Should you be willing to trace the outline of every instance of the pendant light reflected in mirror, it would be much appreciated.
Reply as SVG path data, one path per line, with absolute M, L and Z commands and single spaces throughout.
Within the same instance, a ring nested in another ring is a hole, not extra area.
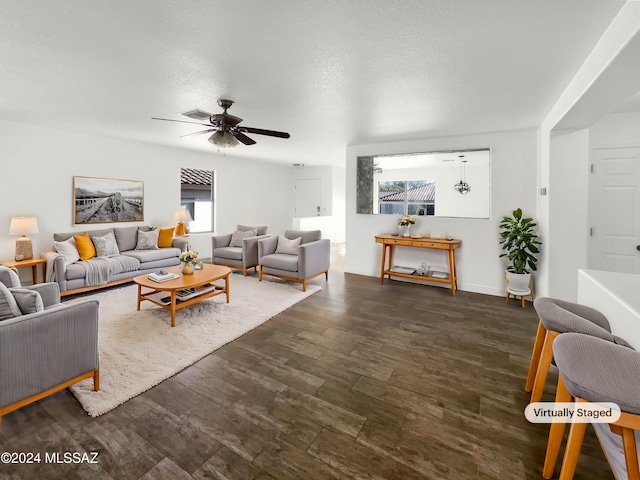
M 465 195 L 471 191 L 470 186 L 465 180 L 465 165 L 467 161 L 464 159 L 464 155 L 460 155 L 459 157 L 461 161 L 461 180 L 454 185 L 454 189 L 460 194 Z

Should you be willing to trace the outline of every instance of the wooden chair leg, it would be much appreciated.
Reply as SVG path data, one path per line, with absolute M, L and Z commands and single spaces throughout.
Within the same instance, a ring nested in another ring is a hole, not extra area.
M 627 468 L 628 478 L 630 480 L 640 480 L 640 476 L 634 430 L 627 428 L 622 428 L 622 441 L 624 450 L 625 460 Z
M 542 476 L 546 479 L 551 479 L 554 473 L 565 429 L 565 422 L 554 422 L 551 423 L 549 435 Z M 572 400 L 572 396 L 566 388 L 561 376 L 559 376 L 556 393 L 555 402 L 569 402 Z
M 586 423 L 572 423 L 571 425 L 561 469 L 559 480 L 572 480 L 574 475 L 586 428 L 588 424 Z
M 100 389 L 100 380 L 99 369 L 98 369 L 94 371 L 93 377 L 94 391 L 99 391 Z
M 543 326 L 542 322 L 539 322 L 536 337 L 533 348 L 528 375 L 526 380 L 525 389 L 526 392 L 531 392 L 533 387 L 534 381 L 536 375 L 541 354 L 544 342 L 546 331 L 545 327 Z
M 262 267 L 260 264 L 259 269 L 259 281 L 262 281 Z
M 553 352 L 552 347 L 554 339 L 560 334 L 557 332 L 548 330 L 546 333 L 541 356 L 535 377 L 531 398 L 531 402 L 538 402 L 541 400 L 553 356 Z

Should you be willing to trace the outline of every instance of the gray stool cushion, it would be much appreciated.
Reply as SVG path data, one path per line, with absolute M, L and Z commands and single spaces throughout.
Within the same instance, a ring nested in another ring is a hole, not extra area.
M 636 414 L 640 412 L 640 353 L 625 347 L 595 337 L 574 333 L 566 333 L 557 337 L 553 344 L 553 350 L 555 361 L 567 389 L 573 396 L 594 402 L 615 402 L 622 411 Z
M 605 316 L 596 310 L 586 306 L 551 298 L 542 297 L 534 299 L 534 307 L 542 323 L 546 329 L 562 333 L 571 332 L 580 333 L 601 338 L 610 342 L 614 342 L 614 337 L 610 332 L 609 323 Z

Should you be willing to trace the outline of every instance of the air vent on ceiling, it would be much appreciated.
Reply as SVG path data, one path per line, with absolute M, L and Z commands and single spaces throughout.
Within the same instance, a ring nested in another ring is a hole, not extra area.
M 211 114 L 200 110 L 199 109 L 196 109 L 182 113 L 182 115 L 198 120 L 207 121 L 209 121 L 210 117 Z

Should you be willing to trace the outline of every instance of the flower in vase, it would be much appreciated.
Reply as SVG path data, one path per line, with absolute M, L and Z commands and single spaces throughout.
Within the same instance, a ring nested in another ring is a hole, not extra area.
M 398 222 L 398 226 L 408 226 L 412 225 L 416 223 L 414 218 L 410 215 L 406 215 L 406 216 L 401 217 L 399 221 Z
M 187 265 L 190 264 L 195 265 L 197 264 L 198 252 L 193 251 L 189 249 L 189 250 L 185 251 L 180 254 L 179 258 L 181 262 Z

